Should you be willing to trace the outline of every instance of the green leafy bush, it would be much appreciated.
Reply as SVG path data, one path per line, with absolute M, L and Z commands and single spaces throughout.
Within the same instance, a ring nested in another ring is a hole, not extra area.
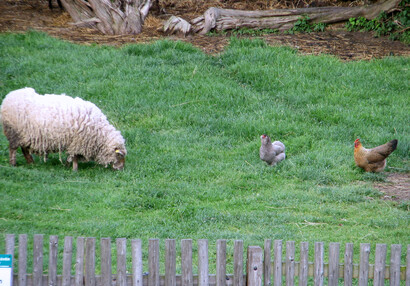
M 325 29 L 327 24 L 323 23 L 311 23 L 309 22 L 310 20 L 309 16 L 305 15 L 301 16 L 303 17 L 298 18 L 298 19 L 295 23 L 293 28 L 289 29 L 286 33 L 293 34 L 297 32 L 303 32 L 307 33 L 316 32 L 323 32 Z
M 350 18 L 346 25 L 346 29 L 349 31 L 374 31 L 376 37 L 385 36 L 389 36 L 393 40 L 399 40 L 407 44 L 410 44 L 410 34 L 409 30 L 410 22 L 410 11 L 409 0 L 404 0 L 400 2 L 398 9 L 391 13 L 387 13 L 383 12 L 377 18 L 370 20 L 363 17 L 354 18 Z

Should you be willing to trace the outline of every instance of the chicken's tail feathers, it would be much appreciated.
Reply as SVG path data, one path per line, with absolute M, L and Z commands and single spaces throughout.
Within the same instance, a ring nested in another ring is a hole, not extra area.
M 396 139 L 391 140 L 389 143 L 388 143 L 391 149 L 391 152 L 394 152 L 392 151 L 396 150 L 398 144 L 398 140 Z
M 274 149 L 276 153 L 280 153 L 285 152 L 285 146 L 282 142 L 278 141 L 274 141 L 272 144 Z
M 373 154 L 373 157 L 372 155 L 368 155 L 370 156 L 367 158 L 369 162 L 375 162 L 386 158 L 395 150 L 396 150 L 398 144 L 398 140 L 396 139 L 394 139 L 382 145 L 376 147 L 372 149 L 370 149 L 371 153 L 369 154 Z M 376 153 L 377 155 L 378 156 L 374 156 Z M 381 158 L 377 157 L 380 156 L 381 156 Z
M 281 161 L 285 160 L 286 156 L 285 153 L 280 153 L 280 154 L 276 156 L 275 161 L 277 163 Z

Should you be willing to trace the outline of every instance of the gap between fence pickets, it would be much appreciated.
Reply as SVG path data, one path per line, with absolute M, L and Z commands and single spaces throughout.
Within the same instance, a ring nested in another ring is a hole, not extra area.
M 375 265 L 369 264 L 370 244 L 360 243 L 360 264 L 353 264 L 353 243 L 346 244 L 344 259 L 345 264 L 340 264 L 340 243 L 329 243 L 329 262 L 324 264 L 324 242 L 314 242 L 315 262 L 308 262 L 309 243 L 303 241 L 300 246 L 300 262 L 295 262 L 295 242 L 287 240 L 285 250 L 281 240 L 274 240 L 274 259 L 271 261 L 271 240 L 265 240 L 264 250 L 258 246 L 247 247 L 246 268 L 244 274 L 243 251 L 244 253 L 243 241 L 237 239 L 234 243 L 234 274 L 226 274 L 227 248 L 227 240 L 221 239 L 216 241 L 216 274 L 209 274 L 208 239 L 198 240 L 198 275 L 193 275 L 192 258 L 192 239 L 181 239 L 181 274 L 176 275 L 176 239 L 165 239 L 165 275 L 160 275 L 160 239 L 150 239 L 148 243 L 148 273 L 142 273 L 142 242 L 138 239 L 131 240 L 132 274 L 127 273 L 126 260 L 127 239 L 123 238 L 116 239 L 117 259 L 117 274 L 112 274 L 111 238 L 100 238 L 101 275 L 96 275 L 96 238 L 77 237 L 75 264 L 75 275 L 71 275 L 73 255 L 73 237 L 64 237 L 64 243 L 62 275 L 57 275 L 58 236 L 49 236 L 49 262 L 48 275 L 43 275 L 43 265 L 44 235 L 36 234 L 33 238 L 33 274 L 27 274 L 27 251 L 28 239 L 26 234 L 20 234 L 18 241 L 18 271 L 15 275 L 14 286 L 83 286 L 190 286 L 194 285 L 239 286 L 262 286 L 262 281 L 265 286 L 271 285 L 276 286 L 281 285 L 284 277 L 287 285 L 294 285 L 294 277 L 299 277 L 299 285 L 307 285 L 307 277 L 314 277 L 314 285 L 323 285 L 323 278 L 327 276 L 329 285 L 337 285 L 339 278 L 345 279 L 345 285 L 351 285 L 352 278 L 357 278 L 359 285 L 368 285 L 368 279 L 374 279 L 374 283 L 381 284 L 385 279 L 390 279 L 390 285 L 399 285 L 401 280 L 406 280 L 406 285 L 410 285 L 410 245 L 407 245 L 407 262 L 405 267 L 400 264 L 402 246 L 397 244 L 391 245 L 390 265 L 386 265 L 387 244 L 377 244 L 375 250 Z M 6 234 L 6 254 L 15 254 L 15 235 Z M 286 259 L 281 259 L 284 251 Z

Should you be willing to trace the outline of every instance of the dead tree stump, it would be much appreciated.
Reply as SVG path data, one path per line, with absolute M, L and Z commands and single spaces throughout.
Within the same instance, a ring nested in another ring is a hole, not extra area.
M 71 18 L 75 21 L 74 25 L 83 26 L 94 27 L 103 33 L 112 35 L 131 34 L 137 34 L 141 33 L 143 24 L 146 17 L 152 4 L 150 0 L 90 0 L 86 1 L 82 0 L 61 0 L 62 3 L 66 11 L 70 14 Z

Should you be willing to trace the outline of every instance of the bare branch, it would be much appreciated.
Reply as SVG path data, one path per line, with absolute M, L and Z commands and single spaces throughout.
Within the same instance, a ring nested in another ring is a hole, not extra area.
M 171 18 L 167 20 L 164 24 L 164 32 L 169 33 L 181 32 L 185 35 L 189 33 L 191 30 L 191 24 L 185 20 L 179 17 L 173 16 L 171 16 Z
M 144 7 L 140 8 L 140 12 L 142 20 L 145 20 L 146 16 L 147 17 L 150 7 L 151 9 L 152 4 L 150 0 L 146 0 L 148 1 L 142 6 Z
M 95 18 L 91 18 L 83 21 L 73 23 L 70 25 L 73 25 L 81 27 L 87 26 L 88 27 L 92 26 L 96 23 L 100 23 L 101 21 L 97 18 L 93 17 Z

